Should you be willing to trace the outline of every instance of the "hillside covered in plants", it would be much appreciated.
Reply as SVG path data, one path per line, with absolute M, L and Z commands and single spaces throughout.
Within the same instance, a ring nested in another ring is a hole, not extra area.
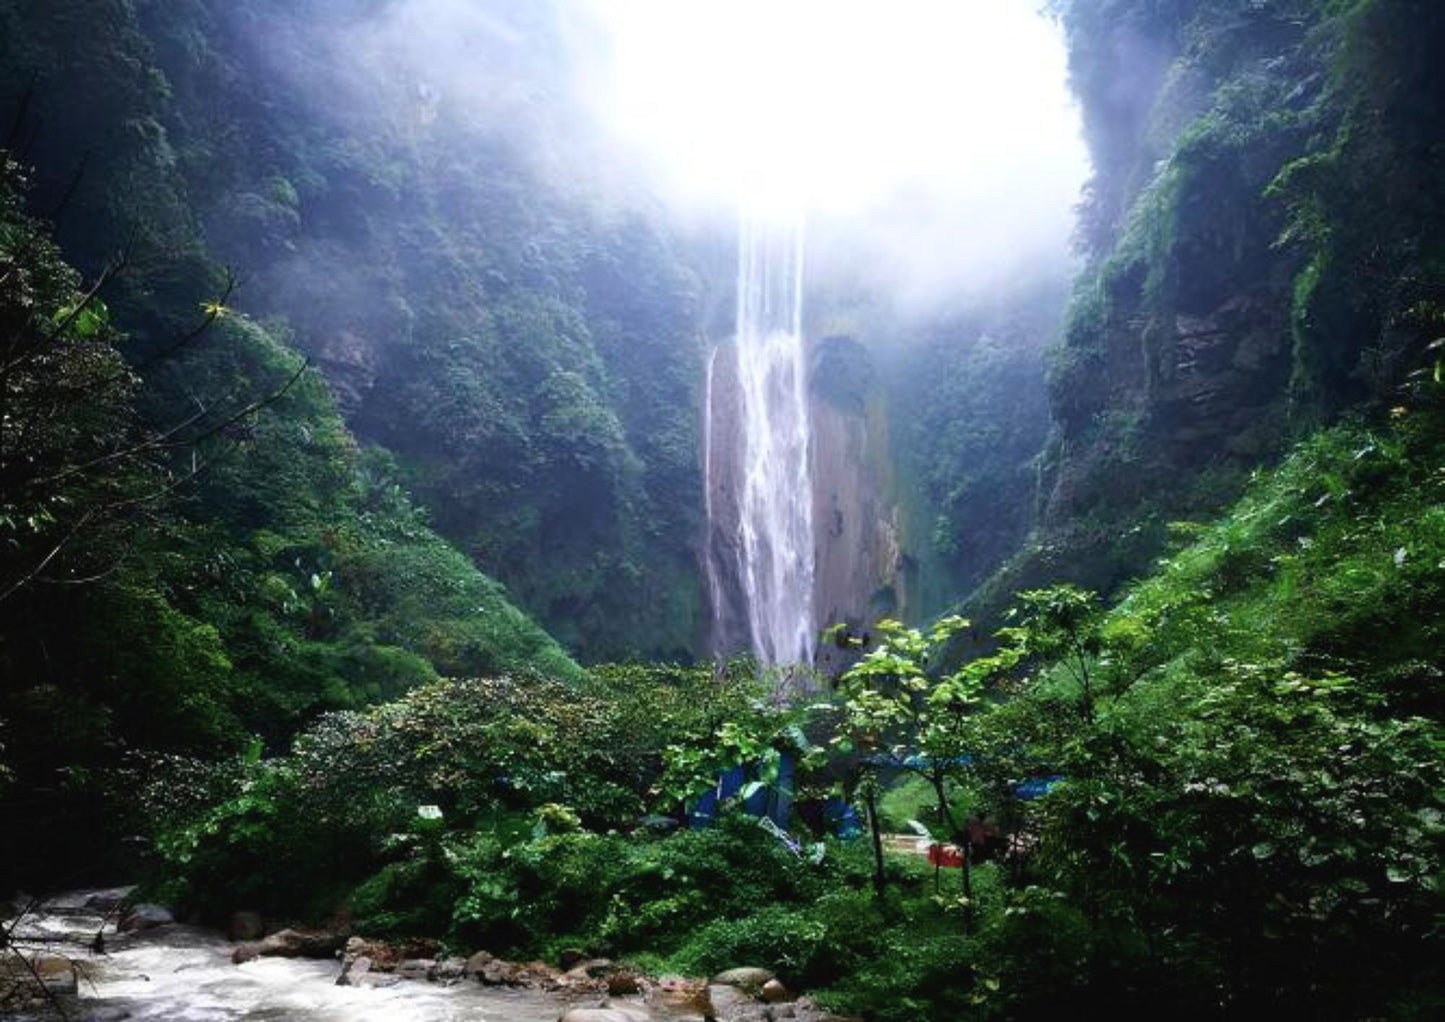
M 1445 1012 L 1445 176 L 1445 9 L 1428 0 L 1055 0 L 964 12 L 949 5 L 616 4 L 606 0 L 0 0 L 0 1015 L 176 1018 L 207 1004 L 226 1018 L 560 1018 L 567 1022 L 1128 1018 L 1432 1019 Z

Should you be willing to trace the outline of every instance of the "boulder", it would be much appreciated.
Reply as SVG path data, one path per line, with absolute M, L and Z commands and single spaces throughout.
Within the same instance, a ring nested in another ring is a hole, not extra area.
M 467 960 L 459 957 L 451 957 L 438 962 L 432 971 L 430 977 L 434 981 L 446 983 L 453 983 L 461 980 L 466 974 Z
M 435 960 L 427 959 L 408 959 L 398 963 L 394 972 L 403 979 L 422 981 L 429 979 L 437 964 Z
M 264 935 L 264 927 L 261 915 L 253 911 L 237 911 L 232 914 L 228 928 L 228 936 L 231 941 L 236 942 L 255 941 L 261 939 Z
M 465 975 L 477 975 L 481 973 L 486 965 L 494 960 L 493 956 L 485 951 L 477 951 L 466 960 L 464 967 Z
M 760 989 L 758 995 L 760 999 L 767 1003 L 776 1004 L 792 1000 L 792 995 L 781 982 L 775 978 L 767 981 Z
M 123 932 L 129 932 L 147 930 L 174 923 L 174 918 L 169 909 L 159 905 L 142 903 L 132 906 L 124 911 L 121 917 L 118 929 Z
M 746 1016 L 754 1005 L 751 996 L 736 986 L 714 983 L 707 986 L 707 1008 L 706 1013 L 708 1017 L 726 1022 Z
M 751 967 L 729 969 L 712 978 L 711 984 L 739 989 L 750 996 L 755 996 L 760 992 L 764 985 L 775 978 L 775 974 L 767 969 Z
M 330 931 L 286 928 L 261 940 L 262 956 L 316 958 L 330 958 L 343 947 L 346 937 Z
M 607 992 L 611 996 L 631 996 L 644 993 L 646 989 L 646 984 L 643 976 L 635 971 L 628 969 L 619 968 L 609 973 L 605 978 Z
M 360 985 L 359 981 L 370 972 L 372 961 L 369 957 L 362 955 L 354 958 L 348 958 L 344 963 L 341 972 L 336 981 L 336 985 L 343 986 L 349 986 Z
M 634 1008 L 608 1005 L 596 1008 L 573 1008 L 566 1011 L 561 1015 L 559 1022 L 649 1022 L 650 1016 L 645 1010 Z
M 84 901 L 84 909 L 105 916 L 109 915 L 122 907 L 126 900 L 136 888 L 132 886 L 127 886 L 91 892 Z
M 271 935 L 258 942 L 248 942 L 238 945 L 232 955 L 232 961 L 239 965 L 259 957 L 316 958 L 332 958 L 347 940 L 341 935 L 327 931 L 287 928 Z

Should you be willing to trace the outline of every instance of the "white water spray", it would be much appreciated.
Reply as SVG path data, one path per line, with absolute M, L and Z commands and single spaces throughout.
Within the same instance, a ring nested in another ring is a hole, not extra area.
M 737 287 L 736 350 L 742 456 L 739 500 L 740 576 L 747 597 L 749 633 L 754 654 L 765 664 L 811 663 L 814 640 L 813 589 L 815 552 L 806 369 L 802 336 L 803 233 L 801 219 L 780 227 L 745 215 L 741 223 Z

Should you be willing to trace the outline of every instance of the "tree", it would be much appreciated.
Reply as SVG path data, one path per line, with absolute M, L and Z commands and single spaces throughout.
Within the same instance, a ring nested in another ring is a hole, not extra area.
M 1071 677 L 1078 687 L 1080 711 L 1086 723 L 1093 723 L 1096 689 L 1094 665 L 1101 651 L 1100 627 L 1103 617 L 1097 595 L 1069 584 L 1061 584 L 1043 589 L 1023 591 L 1017 595 L 1018 604 L 1007 613 L 1008 619 L 1017 623 L 1000 630 L 999 636 L 1017 659 L 1029 658 L 1056 663 Z
M 989 679 L 1018 662 L 1011 650 L 976 660 L 945 676 L 930 676 L 929 666 L 951 638 L 970 624 L 956 614 L 939 619 L 926 633 L 893 620 L 882 620 L 874 627 L 880 642 L 839 677 L 839 689 L 844 697 L 842 730 L 833 743 L 841 752 L 861 751 L 859 788 L 863 794 L 873 833 L 876 890 L 883 892 L 882 844 L 876 808 L 882 770 L 902 770 L 923 778 L 935 792 L 938 822 L 946 826 L 950 840 L 964 848 L 964 908 L 966 920 L 971 920 L 972 899 L 969 834 L 954 814 L 948 785 L 973 762 L 962 736 L 960 724 L 980 703 Z

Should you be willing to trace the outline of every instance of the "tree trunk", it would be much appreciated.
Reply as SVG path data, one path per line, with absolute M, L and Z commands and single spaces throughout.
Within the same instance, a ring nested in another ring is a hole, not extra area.
M 880 830 L 876 806 L 876 793 L 870 789 L 865 792 L 864 797 L 869 819 L 874 855 L 874 874 L 873 881 L 876 895 L 880 897 L 884 894 L 885 881 L 882 836 Z
M 940 818 L 946 821 L 953 836 L 953 840 L 960 845 L 963 851 L 962 874 L 963 884 L 965 932 L 972 933 L 973 909 L 971 878 L 972 843 L 968 832 L 959 828 L 947 799 L 945 783 L 941 773 L 935 773 L 928 778 L 934 789 L 938 803 Z

